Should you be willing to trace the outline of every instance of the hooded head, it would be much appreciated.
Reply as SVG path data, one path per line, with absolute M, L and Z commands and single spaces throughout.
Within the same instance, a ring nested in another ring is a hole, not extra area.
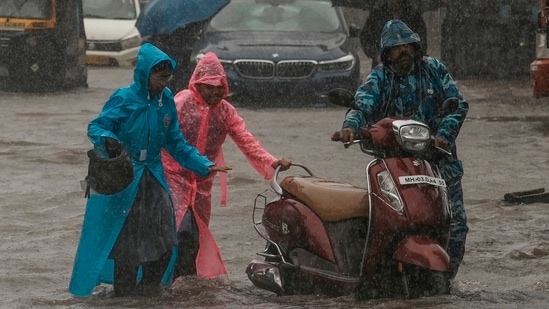
M 414 50 L 412 58 L 414 63 L 422 57 L 423 52 L 419 43 L 420 42 L 420 38 L 418 34 L 413 32 L 405 23 L 400 20 L 390 20 L 385 25 L 382 31 L 380 46 L 380 53 L 382 62 L 387 66 L 394 70 L 393 64 L 389 56 L 390 50 L 394 47 L 408 44 L 412 46 Z
M 156 66 L 161 62 L 166 61 L 170 64 L 168 66 L 172 73 L 175 68 L 176 62 L 172 58 L 162 51 L 155 46 L 149 43 L 144 43 L 140 48 L 138 52 L 136 68 L 134 70 L 134 82 L 140 90 L 139 92 L 147 96 L 149 91 L 149 81 L 151 72 L 155 66 Z
M 189 89 L 194 93 L 195 97 L 199 97 L 207 101 L 207 98 L 202 98 L 199 89 L 200 85 L 206 85 L 216 87 L 223 87 L 224 89 L 220 99 L 224 99 L 228 95 L 229 91 L 228 83 L 225 71 L 221 63 L 214 52 L 208 52 L 200 59 L 189 81 Z

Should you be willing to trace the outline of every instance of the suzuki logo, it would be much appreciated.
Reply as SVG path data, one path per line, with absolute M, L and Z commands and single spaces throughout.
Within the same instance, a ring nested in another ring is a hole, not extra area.
M 283 222 L 281 226 L 282 230 L 282 233 L 286 235 L 287 234 L 289 233 L 288 225 L 287 224 Z
M 420 162 L 421 164 L 420 160 L 417 159 L 413 161 L 413 165 L 417 167 L 420 166 Z

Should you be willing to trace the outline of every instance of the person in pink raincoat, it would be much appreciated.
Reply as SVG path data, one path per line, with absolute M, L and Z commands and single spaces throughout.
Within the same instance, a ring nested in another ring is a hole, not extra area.
M 215 163 L 224 165 L 222 146 L 228 134 L 252 166 L 267 180 L 272 177 L 276 168 L 280 165 L 282 170 L 289 168 L 292 162 L 285 158 L 278 159 L 265 150 L 247 129 L 245 123 L 236 110 L 225 98 L 230 93 L 225 72 L 217 56 L 212 52 L 208 52 L 199 61 L 190 79 L 188 88 L 177 93 L 175 100 L 181 130 L 187 141 Z M 173 277 L 195 275 L 205 278 L 213 278 L 227 274 L 219 249 L 209 229 L 211 210 L 211 192 L 215 174 L 204 177 L 198 176 L 190 171 L 181 167 L 167 152 L 163 152 L 162 157 L 165 173 L 174 205 L 178 235 L 179 254 Z M 226 175 L 220 173 L 220 181 L 222 188 L 222 205 L 226 204 Z

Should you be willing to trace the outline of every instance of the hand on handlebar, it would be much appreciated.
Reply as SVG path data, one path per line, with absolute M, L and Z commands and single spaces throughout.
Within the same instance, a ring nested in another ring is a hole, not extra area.
M 275 169 L 279 166 L 281 167 L 280 170 L 283 171 L 287 170 L 292 165 L 292 161 L 289 159 L 282 157 L 271 165 L 273 169 Z
M 355 137 L 355 134 L 353 130 L 348 128 L 344 128 L 339 131 L 334 132 L 331 137 L 332 141 L 340 141 L 344 143 L 353 142 Z
M 434 147 L 445 153 L 449 155 L 453 154 L 449 151 L 448 152 L 449 143 L 446 139 L 440 136 L 436 136 L 433 140 Z
M 434 143 L 435 147 L 441 148 L 445 150 L 447 150 L 449 145 L 449 142 L 444 138 L 440 136 L 436 136 L 434 139 Z

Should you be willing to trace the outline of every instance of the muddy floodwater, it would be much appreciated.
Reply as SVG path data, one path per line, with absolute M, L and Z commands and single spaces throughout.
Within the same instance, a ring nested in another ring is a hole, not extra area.
M 228 206 L 217 207 L 220 197 L 218 184 L 214 186 L 214 203 L 211 227 L 229 271 L 228 282 L 190 278 L 176 282 L 171 295 L 153 299 L 137 298 L 110 298 L 110 286 L 99 286 L 90 298 L 75 298 L 67 290 L 85 207 L 85 198 L 78 182 L 85 177 L 87 166 L 86 152 L 91 146 L 86 136 L 87 125 L 114 89 L 132 81 L 132 69 L 90 69 L 89 88 L 62 93 L 28 94 L 0 91 L 0 308 L 322 308 L 547 308 L 549 303 L 549 203 L 511 205 L 501 201 L 507 192 L 549 187 L 549 135 L 549 99 L 534 100 L 527 80 L 496 82 L 462 80 L 457 82 L 470 104 L 470 111 L 458 139 L 458 154 L 464 163 L 465 173 L 463 184 L 470 230 L 464 261 L 448 295 L 410 300 L 377 300 L 358 302 L 351 296 L 332 298 L 322 295 L 288 296 L 280 297 L 257 288 L 246 278 L 245 267 L 265 245 L 253 229 L 251 215 L 254 197 L 269 186 L 248 164 L 230 139 L 224 146 L 227 163 L 235 169 L 229 174 Z M 365 167 L 370 158 L 355 148 L 344 149 L 341 144 L 329 141 L 331 133 L 339 128 L 345 112 L 341 107 L 256 109 L 238 108 L 249 128 L 270 152 L 307 166 L 319 176 L 365 186 Z

